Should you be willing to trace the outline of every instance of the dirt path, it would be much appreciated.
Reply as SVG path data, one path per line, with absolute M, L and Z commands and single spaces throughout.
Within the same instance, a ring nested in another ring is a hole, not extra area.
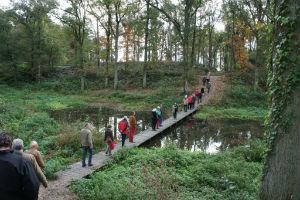
M 47 189 L 41 187 L 40 190 L 39 200 L 74 200 L 78 199 L 75 194 L 71 192 L 68 186 L 70 182 L 74 179 L 80 179 L 80 177 L 83 177 L 88 174 L 92 173 L 95 170 L 86 168 L 83 171 L 79 162 L 69 166 L 65 171 L 58 173 L 58 179 L 54 181 L 50 181 L 48 185 L 49 185 Z M 211 81 L 212 85 L 210 94 L 206 94 L 204 99 L 201 105 L 205 105 L 206 104 L 220 99 L 221 95 L 220 95 L 224 89 L 224 76 L 212 76 Z M 106 158 L 103 152 L 94 156 L 93 160 L 98 161 L 98 167 L 104 166 L 109 159 L 107 156 Z M 179 116 L 185 114 L 183 113 L 179 113 Z M 174 123 L 173 120 L 170 120 L 170 123 Z M 131 149 L 134 146 L 130 146 Z

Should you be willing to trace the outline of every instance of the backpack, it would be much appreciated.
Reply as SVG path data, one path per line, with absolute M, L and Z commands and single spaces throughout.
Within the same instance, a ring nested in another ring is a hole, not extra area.
M 118 132 L 125 133 L 127 129 L 127 124 L 125 120 L 121 120 L 118 125 L 118 129 L 120 131 Z

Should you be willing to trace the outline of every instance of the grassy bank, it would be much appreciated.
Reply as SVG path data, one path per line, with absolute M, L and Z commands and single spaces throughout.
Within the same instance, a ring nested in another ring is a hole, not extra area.
M 264 121 L 267 115 L 267 111 L 265 108 L 249 107 L 245 107 L 237 108 L 233 107 L 229 108 L 224 107 L 212 106 L 205 106 L 197 113 L 195 117 L 199 119 L 236 119 L 249 120 L 253 120 Z
M 78 182 L 71 187 L 81 199 L 97 200 L 104 199 L 178 199 L 186 200 L 191 199 L 200 199 L 207 200 L 212 199 L 235 200 L 247 200 L 256 199 L 259 185 L 262 168 L 263 152 L 264 146 L 255 144 L 248 147 L 240 147 L 234 150 L 214 155 L 209 155 L 201 153 L 194 153 L 177 149 L 173 147 L 169 147 L 164 149 L 140 149 L 125 150 L 117 153 L 114 160 L 100 172 L 94 173 L 89 179 Z
M 86 79 L 87 85 L 87 90 L 83 92 L 78 91 L 79 77 L 66 77 L 55 79 L 50 79 L 39 85 L 26 83 L 13 86 L 12 85 L 0 84 L 0 132 L 5 131 L 14 137 L 23 139 L 27 149 L 31 140 L 36 140 L 40 145 L 40 149 L 46 160 L 46 174 L 48 178 L 54 178 L 54 173 L 62 169 L 68 164 L 76 161 L 81 158 L 78 132 L 83 127 L 84 121 L 78 121 L 74 123 L 63 124 L 52 118 L 49 113 L 52 111 L 68 109 L 80 109 L 89 106 L 93 106 L 97 107 L 104 106 L 121 110 L 131 111 L 138 110 L 149 110 L 161 104 L 163 104 L 167 112 L 171 110 L 171 106 L 175 101 L 180 102 L 182 97 L 181 78 L 173 79 L 174 73 L 164 72 L 160 71 L 151 75 L 149 81 L 152 81 L 149 88 L 145 89 L 138 87 L 133 84 L 129 83 L 134 74 L 129 74 L 127 78 L 119 80 L 124 84 L 117 91 L 110 88 L 105 89 L 100 83 L 100 80 Z M 104 146 L 101 136 L 94 138 L 96 151 L 100 151 Z M 129 88 L 123 88 L 125 84 Z M 176 76 L 181 77 L 179 72 Z
M 230 119 L 253 120 L 264 121 L 268 113 L 266 91 L 259 87 L 254 89 L 252 82 L 247 79 L 242 79 L 247 75 L 243 74 L 237 73 L 226 77 L 225 82 L 225 88 L 221 96 L 220 101 L 205 106 L 196 114 L 196 118 L 201 119 Z

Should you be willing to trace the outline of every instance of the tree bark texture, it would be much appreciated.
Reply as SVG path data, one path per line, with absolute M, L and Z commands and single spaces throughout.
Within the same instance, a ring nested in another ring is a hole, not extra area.
M 299 12 L 300 2 L 296 0 L 281 0 L 279 6 L 279 17 L 277 17 L 280 23 L 280 27 L 278 27 L 278 47 L 275 54 L 274 61 L 274 67 L 270 69 L 271 80 L 269 84 L 271 88 L 271 112 L 269 118 L 269 138 L 271 150 L 268 153 L 262 183 L 260 197 L 261 200 L 300 200 L 300 80 L 300 63 L 299 59 L 300 51 L 300 47 L 299 43 L 300 39 L 300 16 Z M 288 21 L 284 22 L 285 18 Z

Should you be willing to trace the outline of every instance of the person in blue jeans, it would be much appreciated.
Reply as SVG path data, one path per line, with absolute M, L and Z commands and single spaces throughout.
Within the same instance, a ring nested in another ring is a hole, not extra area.
M 84 128 L 80 131 L 80 135 L 82 150 L 82 167 L 85 167 L 86 165 L 86 160 L 87 152 L 89 153 L 88 164 L 88 166 L 93 166 L 92 162 L 93 148 L 92 131 L 94 128 L 93 124 L 87 123 Z

